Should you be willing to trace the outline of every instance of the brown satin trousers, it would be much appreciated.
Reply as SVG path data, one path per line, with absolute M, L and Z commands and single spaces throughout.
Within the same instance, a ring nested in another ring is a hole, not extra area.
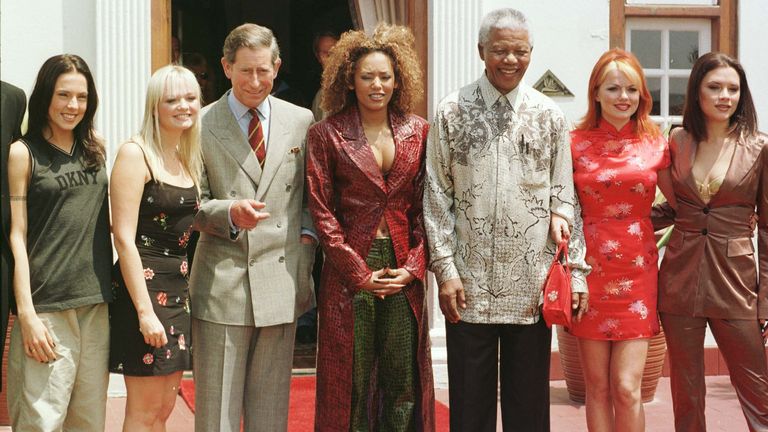
M 764 344 L 757 320 L 736 320 L 690 317 L 661 313 L 661 320 L 665 333 L 670 362 L 670 377 L 676 432 L 706 432 L 705 411 L 705 400 L 706 388 L 704 364 L 704 343 L 706 326 L 709 325 L 713 335 L 729 369 L 731 381 L 735 389 L 750 431 L 768 432 L 768 362 L 766 357 Z M 733 430 L 740 429 L 737 425 Z

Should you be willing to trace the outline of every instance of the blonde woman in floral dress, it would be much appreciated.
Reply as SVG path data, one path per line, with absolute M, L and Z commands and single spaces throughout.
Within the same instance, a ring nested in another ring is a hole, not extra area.
M 587 425 L 590 431 L 642 431 L 646 428 L 640 394 L 640 385 L 650 337 L 660 333 L 656 307 L 658 254 L 650 214 L 657 183 L 669 197 L 671 188 L 668 171 L 669 155 L 666 141 L 649 117 L 652 103 L 642 69 L 633 54 L 615 48 L 603 54 L 594 67 L 589 82 L 590 106 L 586 116 L 571 135 L 575 187 L 581 203 L 588 262 L 593 268 L 587 279 L 589 290 L 589 311 L 571 327 L 571 333 L 579 337 L 580 352 L 586 380 Z
M 190 340 L 190 315 L 188 298 L 186 249 L 193 217 L 196 211 L 201 170 L 199 113 L 200 107 L 200 89 L 193 74 L 181 66 L 167 66 L 154 73 L 149 82 L 142 130 L 136 137 L 121 146 L 111 176 L 111 200 L 115 246 L 119 257 L 114 276 L 115 301 L 110 307 L 111 338 L 110 371 L 125 375 L 127 398 L 124 431 L 148 431 L 165 430 L 165 422 L 172 411 L 183 371 L 191 369 Z

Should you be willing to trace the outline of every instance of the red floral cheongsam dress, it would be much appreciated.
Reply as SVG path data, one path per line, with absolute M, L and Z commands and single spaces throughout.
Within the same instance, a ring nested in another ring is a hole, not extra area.
M 570 133 L 574 173 L 574 183 L 580 202 L 587 249 L 586 260 L 593 268 L 587 279 L 590 307 L 580 323 L 574 322 L 570 333 L 583 338 L 601 340 L 621 340 L 651 337 L 659 332 L 657 313 L 657 288 L 658 254 L 649 213 L 655 196 L 658 171 L 669 166 L 670 161 L 667 143 L 663 137 L 636 136 L 634 120 L 619 131 L 602 119 L 599 127 L 588 131 L 577 130 Z

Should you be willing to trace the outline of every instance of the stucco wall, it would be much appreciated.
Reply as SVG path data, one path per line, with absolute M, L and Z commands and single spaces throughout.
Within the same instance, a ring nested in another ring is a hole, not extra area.
M 609 4 L 607 0 L 572 0 L 567 2 L 547 0 L 518 0 L 513 3 L 503 0 L 484 0 L 482 4 L 484 14 L 498 8 L 513 7 L 524 13 L 530 21 L 534 44 L 530 65 L 525 78 L 526 84 L 533 85 L 549 68 L 574 95 L 573 97 L 553 97 L 571 122 L 577 121 L 586 111 L 586 93 L 589 74 L 595 61 L 609 46 Z
M 95 13 L 95 0 L 37 0 L 33 1 L 11 0 L 3 0 L 0 4 L 0 78 L 21 88 L 29 95 L 33 87 L 37 72 L 44 61 L 51 56 L 65 52 L 80 55 L 93 70 L 96 63 Z
M 738 14 L 740 18 L 739 25 L 739 58 L 746 71 L 752 95 L 757 108 L 758 117 L 761 131 L 768 131 L 768 55 L 766 55 L 766 42 L 768 42 L 764 27 L 768 19 L 768 0 L 740 0 Z

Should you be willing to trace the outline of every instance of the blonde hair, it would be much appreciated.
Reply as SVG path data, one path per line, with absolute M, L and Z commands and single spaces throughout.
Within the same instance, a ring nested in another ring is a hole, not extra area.
M 148 166 L 157 182 L 162 182 L 155 176 L 164 166 L 162 156 L 163 152 L 158 115 L 158 106 L 167 93 L 184 86 L 193 89 L 199 101 L 201 97 L 201 90 L 193 73 L 184 67 L 176 65 L 168 65 L 157 70 L 151 77 L 148 83 L 144 116 L 141 129 L 134 139 L 143 149 Z M 179 158 L 183 167 L 190 176 L 199 192 L 203 166 L 200 139 L 200 116 L 198 115 L 190 128 L 182 132 L 180 143 L 178 149 Z

